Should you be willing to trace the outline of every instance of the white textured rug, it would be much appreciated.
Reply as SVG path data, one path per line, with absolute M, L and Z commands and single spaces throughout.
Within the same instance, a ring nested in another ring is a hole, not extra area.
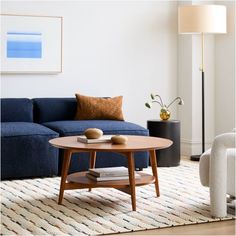
M 211 219 L 209 211 L 209 192 L 208 188 L 202 187 L 199 181 L 198 168 L 198 163 L 185 161 L 182 161 L 180 167 L 162 168 L 158 168 L 161 197 L 155 198 L 154 184 L 136 188 L 137 204 L 137 212 L 131 211 L 131 203 L 130 196 L 115 189 L 93 189 L 91 193 L 86 190 L 66 190 L 64 196 L 63 205 L 57 205 L 57 199 L 59 190 L 60 178 L 50 178 L 26 180 L 4 181 L 1 184 L 2 193 L 1 208 L 1 235 L 95 235 L 134 231 L 207 222 L 218 221 L 221 219 Z M 220 220 L 234 219 L 234 215 L 229 214 L 228 217 Z

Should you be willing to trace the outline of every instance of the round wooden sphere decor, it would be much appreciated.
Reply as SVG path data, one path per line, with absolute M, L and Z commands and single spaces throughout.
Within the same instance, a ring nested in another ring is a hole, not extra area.
M 84 131 L 84 135 L 85 135 L 87 139 L 96 139 L 100 138 L 103 134 L 103 131 L 99 129 L 95 128 L 89 128 Z
M 128 138 L 126 136 L 122 135 L 114 135 L 116 136 L 112 136 L 111 139 L 112 143 L 115 144 L 125 144 L 127 142 Z

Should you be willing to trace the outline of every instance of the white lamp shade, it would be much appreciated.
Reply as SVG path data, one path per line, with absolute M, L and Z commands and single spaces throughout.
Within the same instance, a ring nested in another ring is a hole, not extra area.
M 178 29 L 179 33 L 226 33 L 226 6 L 218 5 L 189 5 L 187 6 L 183 6 L 179 7 L 178 12 Z

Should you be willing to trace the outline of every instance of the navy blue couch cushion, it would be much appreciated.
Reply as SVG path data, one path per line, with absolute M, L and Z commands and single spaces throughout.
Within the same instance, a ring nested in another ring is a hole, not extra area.
M 3 98 L 5 99 L 1 99 L 1 122 L 33 122 L 33 105 L 32 100 L 25 98 Z
M 77 103 L 75 98 L 35 98 L 37 99 L 33 99 L 34 109 L 34 122 L 41 123 L 53 121 L 74 120 L 76 112 L 77 107 Z
M 40 135 L 57 137 L 58 135 L 59 134 L 50 129 L 39 124 L 26 122 L 5 122 L 1 123 L 1 137 L 8 137 L 19 136 Z
M 103 120 L 81 120 L 79 121 L 75 120 L 72 120 L 68 121 L 61 121 L 47 122 L 42 124 L 44 125 L 60 134 L 60 136 L 79 135 L 83 134 L 84 131 L 88 128 L 98 128 L 102 130 L 103 130 L 104 134 L 122 134 L 137 135 L 141 135 L 148 136 L 149 134 L 148 130 L 138 125 L 128 122 L 121 121 Z
M 49 142 L 50 139 L 58 137 L 58 133 L 38 124 L 25 122 L 3 122 L 1 126 L 1 179 L 8 179 L 36 177 L 41 177 L 57 175 L 58 173 L 58 149 L 50 145 Z

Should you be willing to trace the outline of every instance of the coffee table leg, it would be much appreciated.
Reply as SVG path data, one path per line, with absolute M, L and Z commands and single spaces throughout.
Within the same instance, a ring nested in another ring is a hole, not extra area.
M 90 168 L 95 168 L 96 158 L 96 153 L 97 152 L 93 151 L 91 152 L 90 153 Z M 91 188 L 89 188 L 89 191 L 91 191 Z
M 63 165 L 62 164 L 61 180 L 60 188 L 59 199 L 58 204 L 61 204 L 62 202 L 64 192 L 65 188 L 66 181 L 69 167 L 70 165 L 71 156 L 72 152 L 71 151 L 66 149 L 65 151 L 64 149 Z
M 95 168 L 96 158 L 96 153 L 97 152 L 93 151 L 91 152 L 90 153 L 90 168 Z
M 151 150 L 149 151 L 150 155 L 150 161 L 152 169 L 153 175 L 155 178 L 155 184 L 154 182 L 155 186 L 157 198 L 158 197 L 160 196 L 159 185 L 158 180 L 157 165 L 156 158 L 156 154 L 155 150 Z
M 135 211 L 136 211 L 136 199 L 135 186 L 135 182 L 134 161 L 133 153 L 131 152 L 127 154 L 128 162 L 129 178 L 130 188 L 131 196 L 132 206 L 132 210 Z

